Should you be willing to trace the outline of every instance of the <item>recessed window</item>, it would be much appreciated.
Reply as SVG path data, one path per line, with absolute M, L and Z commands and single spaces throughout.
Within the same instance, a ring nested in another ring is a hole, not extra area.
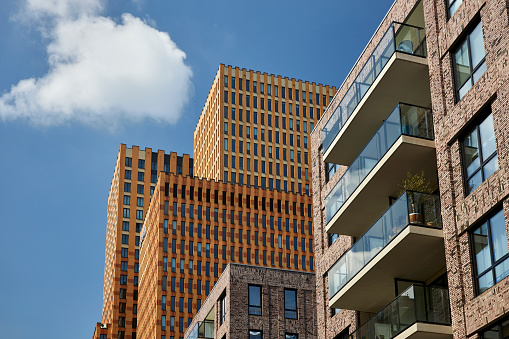
M 498 162 L 494 132 L 493 120 L 492 113 L 479 124 L 475 126 L 467 135 L 463 141 L 463 155 L 466 186 L 466 193 L 469 194 L 498 169 Z
M 297 334 L 293 334 L 287 333 L 285 335 L 285 339 L 298 339 L 298 335 Z
M 290 289 L 285 289 L 284 292 L 285 317 L 286 318 L 293 319 L 297 319 L 297 295 L 296 290 Z
M 507 318 L 506 318 L 494 326 L 486 330 L 481 333 L 481 338 L 488 339 L 506 339 L 508 338 L 509 330 L 509 319 Z
M 482 25 L 480 21 L 479 23 L 460 45 L 458 49 L 454 53 L 454 66 L 456 89 L 457 99 L 460 100 L 468 91 L 473 85 L 482 75 L 486 69 L 484 44 L 483 40 Z
M 249 314 L 252 315 L 260 315 L 262 314 L 261 301 L 261 286 L 255 285 L 249 285 L 248 294 L 249 294 L 248 299 L 249 297 Z
M 475 274 L 479 294 L 484 292 L 496 283 L 509 275 L 509 254 L 506 229 L 503 210 L 501 210 L 472 232 L 473 243 L 476 269 Z
M 223 295 L 220 299 L 219 304 L 220 302 L 220 324 L 222 324 L 225 322 L 226 318 L 226 295 Z

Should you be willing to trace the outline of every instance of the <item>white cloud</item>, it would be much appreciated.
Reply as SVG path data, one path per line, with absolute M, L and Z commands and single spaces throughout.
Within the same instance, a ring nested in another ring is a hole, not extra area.
M 49 6 L 47 0 L 28 0 L 24 11 L 39 19 L 48 16 L 55 20 L 49 31 L 47 47 L 49 70 L 43 77 L 22 80 L 0 97 L 0 116 L 3 120 L 22 119 L 41 125 L 52 125 L 76 121 L 89 124 L 110 127 L 126 122 L 135 122 L 147 118 L 162 122 L 175 123 L 179 118 L 192 90 L 191 79 L 192 71 L 184 62 L 186 56 L 170 38 L 168 34 L 157 30 L 140 19 L 128 14 L 123 15 L 120 23 L 95 14 L 103 8 L 100 0 L 51 0 Z

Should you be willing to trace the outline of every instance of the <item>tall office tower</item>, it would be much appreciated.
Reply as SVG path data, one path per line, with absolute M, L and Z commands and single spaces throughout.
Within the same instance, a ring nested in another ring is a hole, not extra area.
M 134 320 L 138 305 L 143 302 L 134 283 L 141 282 L 141 268 L 138 264 L 138 248 L 121 244 L 123 222 L 124 196 L 121 192 L 126 158 L 131 158 L 132 176 L 137 177 L 137 148 L 133 148 L 132 158 L 120 152 L 110 195 L 105 275 L 105 291 L 102 323 L 97 324 L 94 338 L 135 338 L 138 326 L 138 337 L 168 331 L 168 339 L 183 337 L 184 331 L 198 308 L 197 302 L 206 296 L 207 285 L 211 288 L 226 264 L 231 261 L 241 261 L 237 252 L 232 259 L 230 251 L 243 251 L 240 255 L 247 263 L 248 257 L 257 264 L 280 267 L 309 271 L 313 270 L 312 239 L 309 215 L 311 211 L 309 148 L 308 138 L 311 131 L 336 89 L 328 86 L 220 65 L 195 131 L 195 159 L 173 157 L 167 169 L 162 159 L 167 157 L 161 150 L 158 154 L 158 161 L 145 183 L 138 183 L 155 190 L 159 171 L 176 175 L 162 176 L 160 185 L 169 184 L 169 197 L 160 194 L 154 196 L 169 203 L 170 216 L 164 215 L 164 203 L 159 208 L 159 221 L 163 226 L 166 219 L 172 226 L 176 222 L 179 234 L 166 234 L 160 229 L 156 236 L 147 238 L 143 247 L 155 251 L 146 255 L 159 260 L 158 267 L 147 260 L 145 275 L 153 277 L 167 277 L 169 285 L 173 276 L 179 290 L 167 295 L 167 310 L 160 309 L 145 322 Z M 162 273 L 164 241 L 180 246 L 183 240 L 187 246 L 193 241 L 192 252 L 188 248 L 168 255 L 166 264 L 170 265 L 173 258 L 178 266 L 181 260 L 193 260 L 194 265 L 198 265 L 198 259 L 193 257 L 198 250 L 197 229 L 190 236 L 190 229 L 182 236 L 181 226 L 186 227 L 202 225 L 204 235 L 208 226 L 229 233 L 226 240 L 215 238 L 200 242 L 201 246 L 212 246 L 213 258 L 201 260 L 204 271 L 208 262 L 215 276 L 202 280 L 202 292 L 199 298 L 195 287 L 191 291 L 183 284 L 184 292 L 180 292 L 180 278 L 198 281 L 197 269 L 190 275 L 188 266 L 184 268 L 185 276 L 181 271 Z M 162 279 L 156 287 L 147 285 L 147 310 L 162 301 Z M 198 223 L 195 219 L 200 207 L 206 213 L 206 207 L 219 209 L 220 221 Z M 194 205 L 193 216 L 172 209 L 175 202 L 180 209 L 182 204 Z M 167 316 L 167 326 L 176 317 L 175 331 L 161 330 L 162 315 Z M 150 194 L 144 191 L 144 205 L 138 215 L 145 219 Z M 187 302 L 193 297 L 190 312 L 180 311 L 180 297 Z M 128 274 L 122 273 L 122 250 L 130 256 L 127 262 Z M 178 311 L 171 311 L 171 296 L 177 296 Z M 184 196 L 180 191 L 175 198 L 174 183 L 181 190 L 181 182 L 185 182 Z M 207 189 L 218 195 L 213 197 L 212 203 L 206 201 Z M 130 222 L 141 228 L 141 223 L 132 213 Z M 242 236 L 247 243 L 248 231 L 251 243 L 237 247 Z M 128 211 L 135 210 L 134 197 Z M 235 238 L 234 246 L 230 241 L 232 230 Z M 144 282 L 152 284 L 157 283 L 147 278 Z M 130 234 L 129 241 L 140 234 Z M 143 155 L 150 160 L 152 152 Z M 223 221 L 223 213 L 228 213 L 228 218 Z M 148 225 L 157 225 L 155 218 Z M 191 195 L 191 185 L 196 189 Z
M 190 177 L 161 174 L 149 207 L 142 230 L 140 261 L 140 286 L 138 314 L 138 338 L 159 338 L 164 339 L 181 338 L 228 263 L 239 263 L 312 272 L 314 268 L 312 245 L 313 241 L 310 196 L 296 194 Z
M 509 258 L 508 237 L 509 213 L 508 194 L 509 166 L 507 157 L 509 128 L 509 9 L 505 0 L 464 1 L 458 0 L 396 0 L 311 135 L 316 265 L 317 269 L 318 338 L 509 338 Z
M 195 175 L 202 177 L 245 185 L 294 192 L 309 192 L 310 172 L 308 143 L 309 134 L 327 105 L 335 93 L 337 88 L 229 66 L 220 64 L 194 133 Z
M 166 154 L 160 150 L 154 153 L 149 147 L 142 151 L 136 146 L 129 148 L 122 144 L 119 151 L 108 199 L 107 224 L 102 322 L 97 324 L 93 338 L 136 338 L 139 271 L 139 251 L 140 233 L 150 200 L 156 185 L 159 172 L 193 175 L 193 160 L 187 155 L 179 156 L 175 153 Z

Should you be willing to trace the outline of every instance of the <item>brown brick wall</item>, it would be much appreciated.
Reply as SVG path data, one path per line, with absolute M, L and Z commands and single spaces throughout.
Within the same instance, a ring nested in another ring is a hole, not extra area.
M 217 282 L 213 290 L 191 324 L 190 329 L 199 321 L 203 320 L 215 305 L 215 338 L 240 339 L 247 338 L 249 329 L 263 331 L 263 338 L 279 338 L 284 337 L 285 333 L 297 333 L 299 338 L 310 339 L 316 338 L 315 285 L 314 274 L 310 273 L 237 264 L 230 264 Z M 262 286 L 262 316 L 248 314 L 248 287 L 250 283 Z M 298 319 L 286 319 L 284 313 L 284 288 L 297 289 L 297 297 Z M 219 298 L 226 291 L 227 313 L 226 321 L 219 326 Z M 187 330 L 185 338 L 189 335 L 190 330 Z
M 430 80 L 435 128 L 439 182 L 441 197 L 447 267 L 449 282 L 454 338 L 463 338 L 470 336 L 476 337 L 476 333 L 482 328 L 509 313 L 506 306 L 509 293 L 509 279 L 505 279 L 478 297 L 475 289 L 473 257 L 469 231 L 474 227 L 495 208 L 504 205 L 506 224 L 509 219 L 507 210 L 508 182 L 509 177 L 507 157 L 508 143 L 509 103 L 508 99 L 509 79 L 508 50 L 509 32 L 507 3 L 503 1 L 466 0 L 452 17 L 448 20 L 445 4 L 437 0 L 424 0 L 430 71 Z M 465 192 L 460 143 L 462 134 L 474 126 L 472 122 L 486 107 L 490 108 L 493 114 L 499 169 L 468 196 Z M 452 64 L 453 52 L 469 30 L 480 19 L 482 23 L 487 70 L 460 101 L 456 103 Z

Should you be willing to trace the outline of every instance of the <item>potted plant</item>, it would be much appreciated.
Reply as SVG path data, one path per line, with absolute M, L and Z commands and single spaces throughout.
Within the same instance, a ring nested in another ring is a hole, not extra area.
M 406 177 L 399 186 L 400 190 L 400 194 L 406 191 L 412 191 L 430 194 L 433 192 L 431 181 L 424 176 L 424 170 L 419 174 L 413 174 L 409 170 Z M 416 200 L 415 195 L 411 192 L 408 196 L 410 203 L 409 223 L 414 224 L 423 225 L 423 217 L 419 210 L 419 199 Z

